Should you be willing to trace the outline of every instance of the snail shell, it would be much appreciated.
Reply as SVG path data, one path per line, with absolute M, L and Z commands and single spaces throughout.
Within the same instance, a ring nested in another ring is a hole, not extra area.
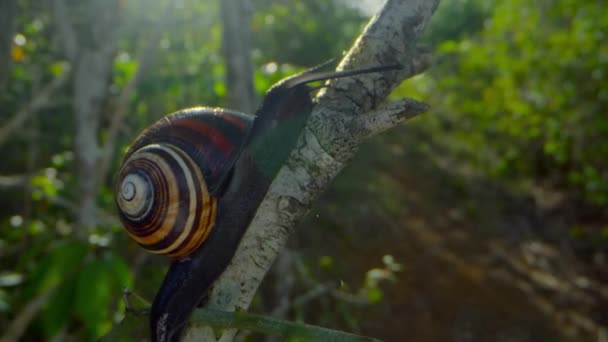
M 189 109 L 172 114 L 160 120 L 142 133 L 134 142 L 124 158 L 116 182 L 116 201 L 121 222 L 131 237 L 139 244 L 152 253 L 163 254 L 176 258 L 187 256 L 201 246 L 213 228 L 217 217 L 218 199 L 229 178 L 230 172 L 245 143 L 254 117 L 221 109 L 199 108 Z

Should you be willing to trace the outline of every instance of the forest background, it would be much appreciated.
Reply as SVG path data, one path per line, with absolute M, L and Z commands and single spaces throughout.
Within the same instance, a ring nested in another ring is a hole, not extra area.
M 433 48 L 434 62 L 431 70 L 403 83 L 390 97 L 413 97 L 431 104 L 430 112 L 367 143 L 302 223 L 263 284 L 251 310 L 394 341 L 463 340 L 573 340 L 607 338 L 608 314 L 608 88 L 604 85 L 608 69 L 608 9 L 598 0 L 489 1 L 455 0 L 441 3 L 421 42 Z M 252 111 L 266 90 L 279 79 L 343 54 L 382 1 L 310 0 L 281 1 L 251 0 L 239 12 L 222 10 L 220 1 L 70 1 L 7 0 L 0 3 L 0 329 L 6 339 L 94 340 L 108 331 L 124 314 L 121 289 L 126 286 L 151 299 L 161 281 L 168 262 L 162 257 L 150 256 L 128 240 L 119 225 L 112 200 L 113 179 L 122 154 L 139 131 L 167 113 L 195 105 L 218 106 Z M 250 54 L 251 91 L 230 92 L 232 79 L 226 65 L 226 18 L 244 13 L 242 30 L 251 37 L 250 48 L 237 53 Z

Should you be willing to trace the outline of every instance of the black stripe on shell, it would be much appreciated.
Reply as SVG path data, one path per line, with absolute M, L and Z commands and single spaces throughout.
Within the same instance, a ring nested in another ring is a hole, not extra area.
M 125 214 L 119 209 L 120 218 L 127 230 L 136 236 L 143 237 L 153 234 L 157 228 L 159 223 L 165 218 L 167 214 L 168 206 L 164 205 L 170 201 L 167 181 L 160 168 L 153 161 L 141 158 L 134 158 L 127 163 L 124 167 L 128 171 L 125 175 L 129 173 L 139 173 L 150 179 L 150 183 L 152 186 L 153 198 L 152 209 L 148 211 L 146 215 L 138 219 L 134 219 Z
M 209 192 L 214 196 L 224 182 L 236 159 L 245 145 L 254 117 L 241 113 L 220 109 L 197 107 L 174 113 L 163 118 L 147 129 L 135 140 L 125 158 L 144 146 L 152 144 L 171 144 L 186 152 L 201 169 Z
M 187 222 L 190 215 L 190 205 L 191 201 L 195 201 L 195 215 L 189 235 L 184 240 L 184 242 L 188 241 L 195 230 L 200 219 L 202 204 L 201 186 L 200 181 L 192 169 L 193 165 L 191 161 L 188 161 L 184 153 L 171 146 L 166 146 L 173 150 L 183 161 L 187 168 L 186 170 L 183 170 L 178 163 L 174 161 L 171 155 L 165 151 L 160 151 L 164 158 L 170 157 L 174 162 L 172 163 L 168 162 L 175 176 L 178 186 L 179 202 L 178 211 L 176 217 L 175 222 L 168 235 L 163 239 L 154 244 L 146 245 L 145 248 L 151 251 L 156 251 L 165 249 L 173 244 L 188 228 L 184 226 Z M 185 172 L 190 173 L 193 183 L 195 194 L 195 198 L 190 198 L 190 190 L 187 183 Z M 167 254 L 171 253 L 179 248 L 175 248 L 168 251 Z

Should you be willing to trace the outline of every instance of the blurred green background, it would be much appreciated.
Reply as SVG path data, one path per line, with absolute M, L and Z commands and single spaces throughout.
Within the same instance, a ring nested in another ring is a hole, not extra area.
M 365 144 L 355 159 L 317 203 L 264 282 L 251 310 L 395 341 L 478 341 L 599 340 L 608 338 L 608 86 L 608 7 L 599 0 L 482 1 L 478 0 L 444 0 L 421 41 L 434 49 L 434 65 L 429 71 L 403 83 L 390 98 L 415 97 L 432 105 L 430 112 Z M 96 340 L 124 316 L 122 289 L 126 285 L 151 300 L 168 266 L 165 258 L 146 254 L 125 236 L 115 214 L 111 183 L 122 153 L 140 130 L 170 112 L 194 105 L 230 107 L 222 43 L 223 23 L 219 1 L 167 0 L 66 1 L 63 13 L 57 1 L 7 0 L 0 4 L 0 298 L 0 335 L 9 340 Z M 253 0 L 245 3 L 252 24 L 242 28 L 251 35 L 252 78 L 258 101 L 276 80 L 344 53 L 383 1 L 309 0 Z M 85 84 L 95 77 L 103 85 L 79 108 Z M 94 155 L 80 155 L 83 141 L 93 144 Z M 70 56 L 68 25 L 79 50 Z M 92 134 L 82 134 L 81 128 L 93 122 Z M 246 340 L 270 340 L 265 336 L 250 334 Z M 85 67 L 105 65 L 106 74 Z M 88 104 L 92 109 L 87 117 L 78 111 Z

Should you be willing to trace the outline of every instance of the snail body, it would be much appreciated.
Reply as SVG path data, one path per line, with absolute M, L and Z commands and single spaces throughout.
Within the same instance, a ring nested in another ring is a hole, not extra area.
M 242 237 L 275 176 L 289 155 L 313 108 L 309 82 L 396 69 L 398 65 L 337 72 L 321 72 L 319 66 L 280 81 L 267 92 L 255 116 L 218 108 L 197 107 L 180 111 L 163 118 L 142 132 L 134 141 L 124 157 L 115 185 L 115 196 L 120 218 L 128 233 L 136 242 L 153 253 L 166 254 L 173 260 L 151 308 L 150 317 L 151 339 L 155 341 L 178 341 L 189 317 L 231 260 Z

